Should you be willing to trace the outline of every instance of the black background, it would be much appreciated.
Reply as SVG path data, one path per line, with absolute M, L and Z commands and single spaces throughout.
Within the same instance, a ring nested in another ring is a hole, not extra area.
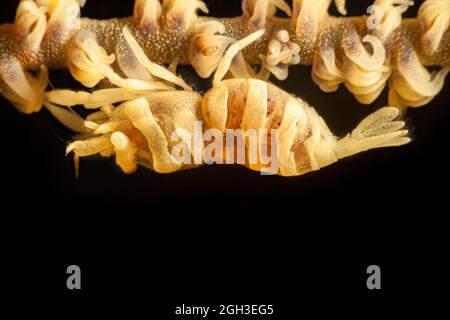
M 450 117 L 448 82 L 441 94 L 425 107 L 409 111 L 408 117 L 414 130 L 414 143 L 400 148 L 375 150 L 352 157 L 314 173 L 294 178 L 263 176 L 238 166 L 208 166 L 195 170 L 163 176 L 142 168 L 130 177 L 121 173 L 112 159 L 82 159 L 79 180 L 75 179 L 72 156 L 65 157 L 65 142 L 72 136 L 45 111 L 29 116 L 21 115 L 4 99 L 0 98 L 0 174 L 2 210 L 2 249 L 8 253 L 1 265 L 7 268 L 3 289 L 13 298 L 31 297 L 39 302 L 32 311 L 46 310 L 62 318 L 75 314 L 88 315 L 86 307 L 93 306 L 98 314 L 143 312 L 148 317 L 168 318 L 177 304 L 276 304 L 275 314 L 280 318 L 300 317 L 308 310 L 317 315 L 354 315 L 364 319 L 373 316 L 399 314 L 423 307 L 422 297 L 434 294 L 436 287 L 442 287 L 447 265 L 443 264 L 445 225 L 443 221 L 448 212 L 448 125 Z M 335 133 L 342 136 L 355 126 L 363 117 L 387 103 L 386 91 L 372 106 L 359 105 L 344 87 L 334 94 L 323 93 L 310 79 L 310 67 L 291 67 L 289 79 L 278 84 L 284 89 L 303 98 L 316 108 Z M 82 16 L 105 18 L 132 15 L 133 1 L 88 0 Z M 213 16 L 235 16 L 240 14 L 240 1 L 206 1 Z M 65 286 L 67 265 L 81 265 L 83 290 L 77 292 L 68 291 Z M 382 271 L 382 291 L 368 291 L 365 285 L 367 265 L 378 264 Z M 51 82 L 57 89 L 78 86 L 65 70 L 52 73 Z M 18 1 L 3 1 L 1 5 L 1 22 L 12 22 Z M 208 89 L 209 80 L 199 80 L 189 67 L 181 67 L 180 73 L 200 90 Z M 349 1 L 347 7 L 350 15 L 363 15 L 370 1 Z M 407 15 L 415 16 L 417 4 Z M 17 308 L 17 312 L 28 312 L 27 308 Z

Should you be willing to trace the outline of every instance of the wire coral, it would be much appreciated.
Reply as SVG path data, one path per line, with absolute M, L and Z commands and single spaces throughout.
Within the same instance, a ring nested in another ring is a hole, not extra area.
M 428 0 L 423 3 L 416 19 L 402 19 L 402 15 L 413 2 L 408 0 L 376 0 L 370 8 L 370 14 L 357 17 L 334 17 L 327 13 L 332 0 L 294 0 L 292 8 L 282 0 L 246 0 L 242 2 L 243 16 L 231 18 L 214 18 L 197 15 L 197 11 L 208 12 L 206 5 L 199 0 L 135 0 L 134 17 L 105 20 L 81 19 L 79 13 L 84 1 L 70 0 L 22 0 L 18 6 L 15 23 L 0 25 L 0 91 L 23 113 L 37 112 L 42 107 L 48 68 L 69 68 L 73 76 L 87 87 L 94 87 L 103 77 L 98 62 L 92 60 L 93 50 L 98 51 L 101 62 L 117 70 L 118 66 L 128 76 L 133 78 L 147 76 L 136 59 L 130 52 L 122 33 L 124 27 L 128 28 L 147 57 L 156 64 L 171 64 L 173 70 L 178 63 L 192 65 L 201 77 L 208 77 L 214 73 L 227 48 L 237 41 L 260 29 L 268 31 L 263 37 L 243 50 L 242 57 L 233 61 L 230 71 L 235 77 L 242 73 L 265 80 L 272 74 L 279 79 L 286 79 L 289 66 L 297 64 L 312 65 L 312 79 L 326 92 L 335 91 L 342 83 L 362 104 L 369 104 L 377 98 L 387 83 L 389 84 L 389 104 L 401 107 L 417 107 L 427 104 L 442 88 L 450 66 L 450 44 L 449 40 L 450 0 Z M 345 16 L 345 0 L 334 0 L 339 12 Z M 282 11 L 289 17 L 281 18 L 275 15 L 277 9 Z M 263 65 L 258 73 L 253 70 L 252 65 Z M 426 69 L 431 66 L 440 68 L 436 73 Z

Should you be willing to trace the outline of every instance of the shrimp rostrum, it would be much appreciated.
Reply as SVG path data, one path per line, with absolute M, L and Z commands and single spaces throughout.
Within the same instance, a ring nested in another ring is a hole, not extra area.
M 151 62 L 146 56 L 128 29 L 124 28 L 123 34 L 135 62 L 134 66 L 142 77 L 134 79 L 124 79 L 99 58 L 104 53 L 100 48 L 92 51 L 92 59 L 98 62 L 102 75 L 110 80 L 116 87 L 89 92 L 62 90 L 51 91 L 46 94 L 45 105 L 62 123 L 80 133 L 67 148 L 68 153 L 73 152 L 78 163 L 78 158 L 99 154 L 105 157 L 114 156 L 117 163 L 125 173 L 133 173 L 140 164 L 161 173 L 168 173 L 212 163 L 237 163 L 265 173 L 286 176 L 297 176 L 325 167 L 342 158 L 371 149 L 403 145 L 410 142 L 404 121 L 398 120 L 399 108 L 385 107 L 368 116 L 350 133 L 341 139 L 333 135 L 321 117 L 303 100 L 293 96 L 270 83 L 241 74 L 241 78 L 225 77 L 242 58 L 241 50 L 263 36 L 264 30 L 257 31 L 231 45 L 221 59 L 214 77 L 212 88 L 202 96 L 194 91 L 180 78 L 167 69 Z M 96 110 L 85 119 L 77 115 L 72 108 L 77 105 Z

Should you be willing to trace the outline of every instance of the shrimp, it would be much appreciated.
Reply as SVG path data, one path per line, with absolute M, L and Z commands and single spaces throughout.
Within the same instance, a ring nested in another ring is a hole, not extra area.
M 323 120 L 312 107 L 302 100 L 265 81 L 250 77 L 224 79 L 235 64 L 239 64 L 243 49 L 264 35 L 265 30 L 259 30 L 234 43 L 227 49 L 217 68 L 211 89 L 202 96 L 192 90 L 178 77 L 167 69 L 155 65 L 147 59 L 138 59 L 152 80 L 138 79 L 123 79 L 104 64 L 101 68 L 105 77 L 115 81 L 117 88 L 103 90 L 119 90 L 126 88 L 130 95 L 126 97 L 105 94 L 100 90 L 92 93 L 56 90 L 46 93 L 45 105 L 62 123 L 71 128 L 79 128 L 80 136 L 67 146 L 67 153 L 73 152 L 76 159 L 97 154 L 107 157 L 115 156 L 116 162 L 126 174 L 134 172 L 140 164 L 162 174 L 198 167 L 206 163 L 233 163 L 240 158 L 238 163 L 266 174 L 277 174 L 283 176 L 298 176 L 327 166 L 342 158 L 375 148 L 400 146 L 410 142 L 404 120 L 397 120 L 400 110 L 394 107 L 384 107 L 365 118 L 352 132 L 342 138 L 333 135 Z M 123 34 L 130 49 L 137 58 L 143 53 L 129 30 L 125 28 Z M 84 119 L 74 114 L 72 107 L 80 104 L 97 111 Z M 243 134 L 241 148 L 226 143 L 229 132 Z M 199 128 L 202 137 L 198 139 L 192 137 L 198 136 Z M 254 136 L 245 134 L 254 131 Z M 266 160 L 270 152 L 270 163 Z

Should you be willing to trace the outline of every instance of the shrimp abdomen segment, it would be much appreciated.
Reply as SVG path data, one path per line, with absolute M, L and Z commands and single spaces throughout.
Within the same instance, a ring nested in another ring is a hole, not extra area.
M 299 99 L 293 97 L 274 85 L 260 80 L 252 79 L 232 79 L 223 81 L 206 94 L 203 100 L 203 111 L 205 120 L 210 128 L 218 129 L 222 132 L 228 131 L 225 136 L 239 129 L 244 136 L 246 147 L 246 165 L 255 170 L 264 170 L 266 163 L 265 158 L 271 154 L 276 153 L 279 169 L 277 173 L 285 176 L 298 175 L 305 173 L 311 169 L 308 165 L 309 160 L 298 156 L 297 152 L 306 155 L 302 144 L 309 137 L 311 130 L 309 126 L 307 112 L 305 107 L 309 107 Z M 251 138 L 257 138 L 256 146 L 252 145 Z M 222 99 L 217 98 L 219 93 Z

